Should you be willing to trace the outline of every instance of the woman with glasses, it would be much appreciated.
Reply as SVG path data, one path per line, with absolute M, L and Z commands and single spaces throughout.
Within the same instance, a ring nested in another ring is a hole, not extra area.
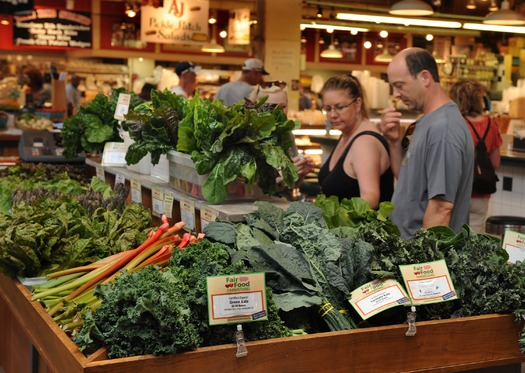
M 328 196 L 334 195 L 341 199 L 345 198 L 360 197 L 369 202 L 372 208 L 377 209 L 380 202 L 391 200 L 394 187 L 394 177 L 391 169 L 388 144 L 374 124 L 370 121 L 363 88 L 358 80 L 350 75 L 332 77 L 326 81 L 320 93 L 323 103 L 322 110 L 331 128 L 341 130 L 341 135 L 334 149 L 320 169 L 319 177 L 322 193 Z
M 282 81 L 270 81 L 268 82 L 263 82 L 254 88 L 249 98 L 252 101 L 256 102 L 260 101 L 263 97 L 268 96 L 268 97 L 265 103 L 281 107 L 283 111 L 287 114 L 288 110 L 288 98 L 286 90 L 286 83 Z M 299 178 L 296 184 L 296 188 L 303 182 L 307 174 L 313 171 L 314 167 L 314 163 L 312 158 L 306 155 L 299 154 L 293 135 L 292 133 L 293 144 L 290 150 L 290 155 L 292 158 L 297 169 Z M 284 191 L 279 194 L 281 194 L 288 199 L 292 199 L 290 191 Z M 282 184 L 282 179 L 280 176 L 277 180 L 278 184 Z

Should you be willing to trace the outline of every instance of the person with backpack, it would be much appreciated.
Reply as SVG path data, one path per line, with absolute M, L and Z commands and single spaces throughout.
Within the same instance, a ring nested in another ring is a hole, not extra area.
M 469 226 L 477 233 L 484 232 L 488 212 L 490 197 L 496 190 L 497 176 L 495 172 L 500 166 L 500 148 L 502 144 L 502 139 L 498 125 L 495 120 L 485 113 L 483 96 L 485 91 L 483 85 L 475 79 L 462 79 L 453 84 L 450 90 L 450 95 L 459 108 L 472 135 L 476 151 L 474 173 L 473 187 L 470 204 L 469 217 Z

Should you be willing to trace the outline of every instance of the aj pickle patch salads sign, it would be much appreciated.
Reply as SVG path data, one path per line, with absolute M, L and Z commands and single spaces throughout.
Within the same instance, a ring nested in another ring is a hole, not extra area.
M 92 48 L 92 25 L 91 14 L 87 12 L 76 12 L 67 10 L 49 9 L 38 9 L 26 16 L 18 16 L 14 17 L 14 44 L 21 46 L 38 46 L 64 48 Z
M 152 6 L 141 6 L 141 40 L 146 42 L 159 43 L 188 44 L 196 44 L 201 45 L 207 42 L 208 38 L 208 26 L 209 2 L 201 0 L 164 0 L 164 8 L 156 8 Z

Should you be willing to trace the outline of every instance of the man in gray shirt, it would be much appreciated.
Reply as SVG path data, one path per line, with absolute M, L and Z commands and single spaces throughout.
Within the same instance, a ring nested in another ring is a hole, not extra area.
M 214 100 L 221 99 L 225 106 L 230 106 L 237 102 L 249 97 L 254 87 L 253 86 L 263 81 L 263 75 L 268 75 L 268 72 L 264 68 L 263 63 L 261 60 L 254 58 L 250 58 L 245 61 L 242 67 L 242 75 L 238 81 L 226 83 L 220 87 L 215 96 Z
M 400 131 L 400 120 L 402 114 L 393 107 L 385 108 L 381 118 L 381 130 L 389 142 L 392 168 L 397 181 L 392 199 L 395 209 L 392 215 L 392 220 L 399 228 L 403 238 L 408 239 L 420 228 L 427 228 L 435 226 L 449 226 L 456 232 L 460 231 L 462 225 L 468 223 L 470 195 L 472 187 L 474 159 L 474 149 L 472 137 L 457 106 L 440 86 L 437 66 L 435 60 L 428 51 L 418 48 L 408 48 L 398 53 L 390 63 L 387 70 L 389 81 L 393 88 L 394 97 L 400 98 L 410 111 L 420 112 L 424 115 L 417 120 L 409 140 L 409 131 L 405 132 L 405 137 L 401 140 Z

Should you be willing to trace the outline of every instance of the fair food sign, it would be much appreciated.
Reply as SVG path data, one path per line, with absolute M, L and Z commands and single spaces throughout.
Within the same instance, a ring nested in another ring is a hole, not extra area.
M 209 1 L 201 0 L 164 0 L 164 6 L 156 8 L 152 6 L 148 5 L 141 7 L 141 41 L 155 43 L 187 44 L 202 45 L 208 41 L 208 27 Z

